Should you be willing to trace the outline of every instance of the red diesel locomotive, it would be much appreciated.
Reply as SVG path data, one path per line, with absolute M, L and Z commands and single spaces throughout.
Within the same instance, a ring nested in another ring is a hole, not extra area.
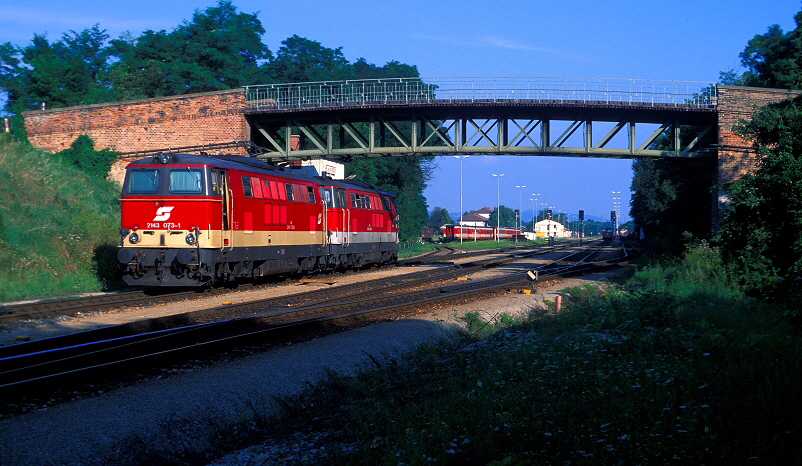
M 397 258 L 397 230 L 398 220 L 394 196 L 357 180 L 335 180 L 319 176 L 311 177 L 285 170 L 255 159 L 239 156 L 200 156 L 181 154 L 160 154 L 155 157 L 136 161 L 128 165 L 122 191 L 121 241 L 118 258 L 126 284 L 145 286 L 196 286 L 216 284 L 242 278 L 253 278 L 270 275 L 351 268 L 394 262 Z

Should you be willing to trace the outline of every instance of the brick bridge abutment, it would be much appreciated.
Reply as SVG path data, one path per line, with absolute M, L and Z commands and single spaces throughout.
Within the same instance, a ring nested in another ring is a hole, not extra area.
M 49 152 L 56 152 L 67 148 L 81 133 L 90 136 L 98 150 L 107 148 L 124 153 L 250 140 L 250 128 L 245 118 L 245 89 L 239 89 L 91 105 L 27 112 L 23 114 L 28 137 L 33 146 Z M 125 167 L 133 158 L 119 160 L 112 168 L 110 178 L 121 183 Z

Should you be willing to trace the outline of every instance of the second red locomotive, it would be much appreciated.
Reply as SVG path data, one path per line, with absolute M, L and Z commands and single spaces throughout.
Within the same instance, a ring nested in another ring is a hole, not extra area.
M 154 286 L 196 286 L 283 273 L 301 273 L 395 262 L 398 250 L 398 219 L 394 196 L 360 181 L 305 176 L 250 158 L 238 156 L 200 156 L 181 154 L 160 155 L 128 164 L 122 191 L 121 245 L 118 256 L 125 282 L 131 285 Z

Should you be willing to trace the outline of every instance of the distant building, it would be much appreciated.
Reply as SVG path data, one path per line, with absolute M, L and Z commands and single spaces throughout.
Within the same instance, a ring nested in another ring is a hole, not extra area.
M 543 220 L 535 223 L 535 230 L 534 234 L 536 238 L 555 237 L 562 238 L 567 237 L 571 237 L 572 233 L 571 230 L 566 230 L 562 224 L 553 220 Z
M 493 209 L 490 208 L 486 206 L 485 206 L 478 210 L 473 212 L 473 214 L 476 214 L 483 217 L 485 220 L 489 220 L 491 213 L 492 215 Z
M 463 226 L 484 227 L 488 226 L 487 223 L 488 218 L 481 215 L 476 212 L 472 212 L 463 216 L 459 220 L 459 225 Z

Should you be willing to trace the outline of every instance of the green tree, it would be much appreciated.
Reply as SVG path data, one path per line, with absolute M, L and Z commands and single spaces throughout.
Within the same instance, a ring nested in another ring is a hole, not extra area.
M 354 79 L 371 79 L 394 78 L 411 78 L 418 77 L 419 73 L 416 66 L 404 64 L 397 61 L 391 61 L 380 67 L 367 62 L 364 58 L 360 58 L 351 65 L 351 73 Z
M 113 56 L 119 60 L 112 66 L 109 75 L 118 98 L 123 99 L 172 95 L 228 89 L 266 82 L 267 78 L 263 63 L 273 57 L 268 47 L 262 43 L 261 36 L 266 32 L 256 14 L 239 13 L 234 5 L 228 0 L 220 0 L 217 4 L 202 11 L 196 10 L 191 21 L 186 21 L 171 32 L 147 30 L 137 38 L 126 36 L 112 42 Z
M 104 76 L 107 69 L 108 52 L 106 31 L 97 25 L 79 32 L 71 31 L 62 35 L 61 40 L 51 43 L 45 35 L 35 34 L 31 43 L 23 48 L 7 42 L 0 47 L 0 86 L 7 97 L 6 110 L 13 113 L 42 108 L 58 108 L 68 106 L 97 103 L 107 100 L 111 94 Z
M 752 86 L 797 89 L 802 88 L 802 37 L 802 10 L 794 16 L 796 27 L 791 31 L 784 33 L 778 24 L 770 26 L 765 34 L 753 36 L 740 56 L 742 65 L 748 69 L 743 75 L 742 80 L 744 85 Z
M 633 193 L 630 209 L 630 215 L 638 226 L 642 228 L 647 238 L 655 245 L 671 251 L 678 251 L 682 249 L 683 232 L 687 232 L 696 238 L 705 238 L 709 237 L 711 227 L 710 214 L 712 207 L 711 187 L 713 180 L 714 160 L 674 159 L 644 159 L 634 161 L 631 189 Z
M 505 228 L 515 228 L 516 224 L 516 216 L 514 210 L 508 207 L 502 205 L 493 210 L 488 221 L 488 226 L 494 227 L 500 224 L 500 227 Z M 499 212 L 501 213 L 500 218 L 499 217 Z
M 342 53 L 342 46 L 334 49 L 325 47 L 319 42 L 294 35 L 282 42 L 282 47 L 277 51 L 276 56 L 266 67 L 270 79 L 274 82 L 286 83 L 316 81 L 341 80 L 353 78 L 352 69 L 348 61 Z
M 439 230 L 440 227 L 447 224 L 453 224 L 454 222 L 446 208 L 435 207 L 432 212 L 426 225 L 427 227 Z

